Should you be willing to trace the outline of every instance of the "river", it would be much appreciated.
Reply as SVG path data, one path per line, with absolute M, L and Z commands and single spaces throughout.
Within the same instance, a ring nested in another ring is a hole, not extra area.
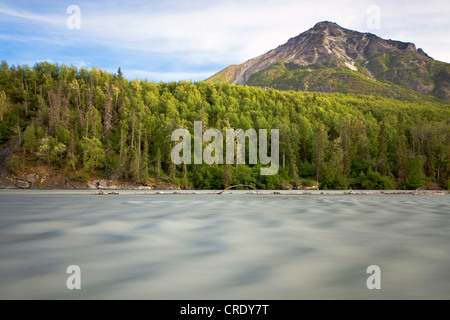
M 89 191 L 0 190 L 0 299 L 450 299 L 450 196 L 385 195 L 376 193 L 347 195 L 337 192 L 305 194 L 282 191 L 278 194 L 255 195 L 242 191 L 227 192 L 222 195 L 186 192 L 179 194 L 136 191 L 119 191 L 119 195 L 95 196 Z M 81 290 L 69 290 L 66 285 L 69 265 L 79 265 Z M 378 265 L 380 289 L 369 290 L 366 284 L 368 278 L 367 267 Z

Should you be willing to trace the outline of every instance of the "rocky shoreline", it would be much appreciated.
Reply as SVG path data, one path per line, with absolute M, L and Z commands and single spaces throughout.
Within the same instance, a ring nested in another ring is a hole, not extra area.
M 5 155 L 0 167 L 0 189 L 25 189 L 48 190 L 146 190 L 193 190 L 193 186 L 182 186 L 171 183 L 166 179 L 161 177 L 150 178 L 146 185 L 136 183 L 122 179 L 91 177 L 85 181 L 73 179 L 64 169 L 42 164 L 36 164 L 32 159 L 28 159 L 17 152 L 15 161 L 22 164 L 18 164 L 16 170 L 9 169 L 7 165 L 2 165 L 4 161 L 7 157 L 11 157 L 13 148 L 4 148 L 1 153 Z M 312 185 L 301 185 L 297 186 L 289 184 L 281 184 L 280 190 L 319 190 L 319 185 L 317 183 Z M 5 150 L 12 150 L 7 155 Z
M 0 189 L 26 189 L 49 190 L 139 190 L 194 190 L 191 186 L 185 187 L 175 185 L 162 178 L 152 178 L 147 185 L 139 184 L 124 180 L 103 178 L 91 179 L 85 182 L 74 180 L 61 173 L 56 173 L 49 168 L 42 167 L 34 171 L 40 172 L 24 172 L 20 175 L 14 174 L 5 168 L 0 173 Z M 319 185 L 314 185 L 310 186 L 304 185 L 296 186 L 283 184 L 280 189 L 283 190 L 304 190 L 306 191 L 319 190 Z
M 84 182 L 76 181 L 66 178 L 55 178 L 41 177 L 36 174 L 30 174 L 24 177 L 11 176 L 0 179 L 0 189 L 28 189 L 51 190 L 57 189 L 66 190 L 180 190 L 180 187 L 166 183 L 157 183 L 149 185 L 145 185 L 137 184 L 132 182 L 108 179 L 95 179 Z
M 24 172 L 20 174 L 15 174 L 3 167 L 0 173 L 0 189 L 30 189 L 51 190 L 55 189 L 68 190 L 177 190 L 181 189 L 180 187 L 169 183 L 162 179 L 152 179 L 148 185 L 137 184 L 129 181 L 125 181 L 117 179 L 90 179 L 87 181 L 77 181 L 61 173 L 57 173 L 48 168 L 40 168 L 35 170 L 35 172 Z

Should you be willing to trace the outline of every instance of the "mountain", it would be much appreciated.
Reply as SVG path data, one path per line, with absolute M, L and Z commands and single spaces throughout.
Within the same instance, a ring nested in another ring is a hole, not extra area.
M 434 60 L 421 49 L 410 43 L 382 39 L 374 34 L 357 32 L 343 28 L 335 23 L 326 21 L 317 23 L 314 27 L 291 39 L 283 45 L 255 58 L 249 60 L 240 65 L 231 65 L 206 80 L 208 82 L 223 82 L 287 90 L 370 94 L 407 99 L 428 99 L 436 97 L 450 102 L 450 64 Z

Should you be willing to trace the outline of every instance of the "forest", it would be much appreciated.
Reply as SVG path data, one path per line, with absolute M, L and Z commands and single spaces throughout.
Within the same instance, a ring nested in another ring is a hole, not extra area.
M 95 68 L 89 69 L 41 62 L 32 67 L 9 65 L 3 60 L 0 67 L 0 147 L 15 137 L 22 136 L 23 142 L 7 162 L 8 169 L 14 172 L 25 160 L 63 170 L 73 180 L 86 181 L 94 177 L 108 177 L 145 185 L 152 179 L 160 178 L 186 189 L 221 189 L 234 184 L 248 184 L 260 189 L 281 189 L 311 186 L 318 183 L 321 189 L 450 189 L 450 105 L 442 101 L 405 101 L 369 95 L 283 91 L 228 84 L 184 81 L 168 83 L 126 79 L 120 69 L 114 74 Z M 276 175 L 266 176 L 260 174 L 261 164 L 217 165 L 198 164 L 174 165 L 171 160 L 171 151 L 175 143 L 170 140 L 174 129 L 188 129 L 193 136 L 194 121 L 203 121 L 203 132 L 210 128 L 222 130 L 231 129 L 280 129 L 280 169 Z

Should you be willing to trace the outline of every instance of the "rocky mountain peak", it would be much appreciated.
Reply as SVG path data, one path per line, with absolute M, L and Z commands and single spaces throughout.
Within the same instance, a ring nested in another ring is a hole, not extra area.
M 312 29 L 315 30 L 323 30 L 329 28 L 341 28 L 341 29 L 343 28 L 336 23 L 328 21 L 323 21 L 321 22 L 316 23 Z
M 450 100 L 450 83 L 439 83 L 439 79 L 446 79 L 450 73 L 449 64 L 442 65 L 432 59 L 421 49 L 417 49 L 414 43 L 383 39 L 371 33 L 363 33 L 343 28 L 335 22 L 323 21 L 314 25 L 314 27 L 290 39 L 284 44 L 264 54 L 249 60 L 240 65 L 230 66 L 207 80 L 212 81 L 221 81 L 215 79 L 222 79 L 230 83 L 262 86 L 266 84 L 277 83 L 276 88 L 284 88 L 292 90 L 312 90 L 330 92 L 335 91 L 352 92 L 357 91 L 355 86 L 341 90 L 342 84 L 350 83 L 348 79 L 352 78 L 356 86 L 364 83 L 364 87 L 378 87 L 375 91 L 390 92 L 389 95 L 395 95 L 398 90 L 385 87 L 393 84 L 404 87 L 408 90 L 435 95 L 446 100 Z M 387 83 L 382 85 L 373 82 L 373 80 Z M 346 74 L 349 68 L 354 74 Z M 317 85 L 319 74 L 321 84 Z

